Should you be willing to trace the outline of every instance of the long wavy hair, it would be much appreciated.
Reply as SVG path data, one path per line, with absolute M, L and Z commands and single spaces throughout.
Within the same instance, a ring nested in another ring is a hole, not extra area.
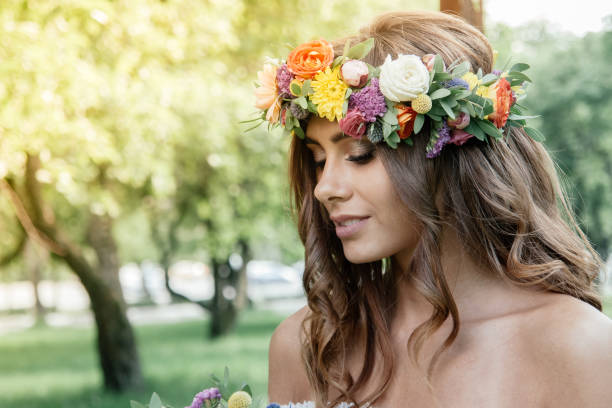
M 415 360 L 423 344 L 448 318 L 452 319 L 452 330 L 429 364 L 427 378 L 431 376 L 438 357 L 456 338 L 460 325 L 460 317 L 442 269 L 439 243 L 443 226 L 454 228 L 462 240 L 466 253 L 483 263 L 492 273 L 517 284 L 569 295 L 584 301 L 601 310 L 601 304 L 593 284 L 601 265 L 601 260 L 576 222 L 552 161 L 545 149 L 522 131 L 512 130 L 501 140 L 488 143 L 470 141 L 462 146 L 447 145 L 438 158 L 425 159 L 426 137 L 414 136 L 414 147 L 402 145 L 396 150 L 379 143 L 376 153 L 382 162 L 400 198 L 416 216 L 422 230 L 408 271 L 396 271 L 389 259 L 363 264 L 352 264 L 344 256 L 341 243 L 334 233 L 334 227 L 324 207 L 313 195 L 317 180 L 312 155 L 301 139 L 294 138 L 290 148 L 289 171 L 292 200 L 300 236 L 305 248 L 305 268 L 303 280 L 310 311 L 303 323 L 302 357 L 319 406 L 327 406 L 330 386 L 342 393 L 332 404 L 345 400 L 360 405 L 353 396 L 371 379 L 377 350 L 382 355 L 383 375 L 378 378 L 378 388 L 363 400 L 375 402 L 388 388 L 394 372 L 390 325 L 398 295 L 395 288 L 400 279 L 411 279 L 419 291 L 434 308 L 430 318 L 415 329 L 408 341 L 411 357 Z M 395 12 L 381 15 L 356 35 L 333 42 L 336 55 L 340 55 L 347 40 L 354 44 L 371 37 L 375 40 L 374 48 L 364 60 L 375 66 L 381 65 L 387 54 L 440 54 L 447 65 L 458 59 L 470 61 L 474 73 L 479 67 L 486 73 L 492 71 L 493 51 L 485 36 L 475 28 L 457 17 L 437 12 Z M 356 379 L 351 376 L 345 366 L 350 341 L 364 345 L 362 370 Z

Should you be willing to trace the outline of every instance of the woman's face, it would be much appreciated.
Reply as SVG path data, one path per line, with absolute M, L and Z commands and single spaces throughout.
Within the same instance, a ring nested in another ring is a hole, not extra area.
M 345 135 L 341 132 L 337 122 L 331 122 L 323 118 L 313 117 L 309 122 L 306 134 L 306 145 L 312 152 L 314 161 L 316 165 L 317 179 L 314 195 L 325 207 L 334 223 L 336 233 L 342 243 L 345 256 L 351 263 L 363 263 L 370 262 L 394 255 L 410 258 L 418 237 L 417 219 L 400 200 L 382 163 L 376 154 L 375 147 L 365 138 L 357 140 Z

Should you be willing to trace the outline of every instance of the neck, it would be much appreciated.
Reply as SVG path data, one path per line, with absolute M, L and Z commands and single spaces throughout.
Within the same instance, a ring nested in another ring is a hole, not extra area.
M 459 312 L 461 322 L 477 321 L 503 312 L 504 307 L 509 307 L 502 302 L 506 297 L 501 295 L 509 290 L 516 291 L 520 289 L 509 283 L 497 274 L 472 258 L 464 249 L 455 231 L 450 228 L 444 228 L 441 235 L 440 248 L 441 264 L 446 281 Z M 428 319 L 433 311 L 433 307 L 415 286 L 414 280 L 409 278 L 410 266 L 413 253 L 398 253 L 393 259 L 393 263 L 400 269 L 403 277 L 400 282 L 396 315 L 399 320 L 408 324 L 418 324 Z

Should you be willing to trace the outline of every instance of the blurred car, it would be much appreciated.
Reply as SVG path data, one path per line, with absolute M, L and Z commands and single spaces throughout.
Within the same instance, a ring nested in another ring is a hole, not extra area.
M 246 271 L 248 284 L 247 293 L 249 300 L 256 303 L 271 300 L 287 298 L 296 298 L 304 296 L 302 284 L 301 272 L 291 267 L 275 261 L 261 260 L 251 260 L 247 265 Z

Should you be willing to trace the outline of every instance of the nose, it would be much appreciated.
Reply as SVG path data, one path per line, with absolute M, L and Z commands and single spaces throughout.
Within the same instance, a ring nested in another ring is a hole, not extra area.
M 351 194 L 350 181 L 350 177 L 341 164 L 334 164 L 331 159 L 328 159 L 325 164 L 316 186 L 315 185 L 314 194 L 317 199 L 324 204 L 331 203 L 335 201 L 343 201 L 349 198 Z

